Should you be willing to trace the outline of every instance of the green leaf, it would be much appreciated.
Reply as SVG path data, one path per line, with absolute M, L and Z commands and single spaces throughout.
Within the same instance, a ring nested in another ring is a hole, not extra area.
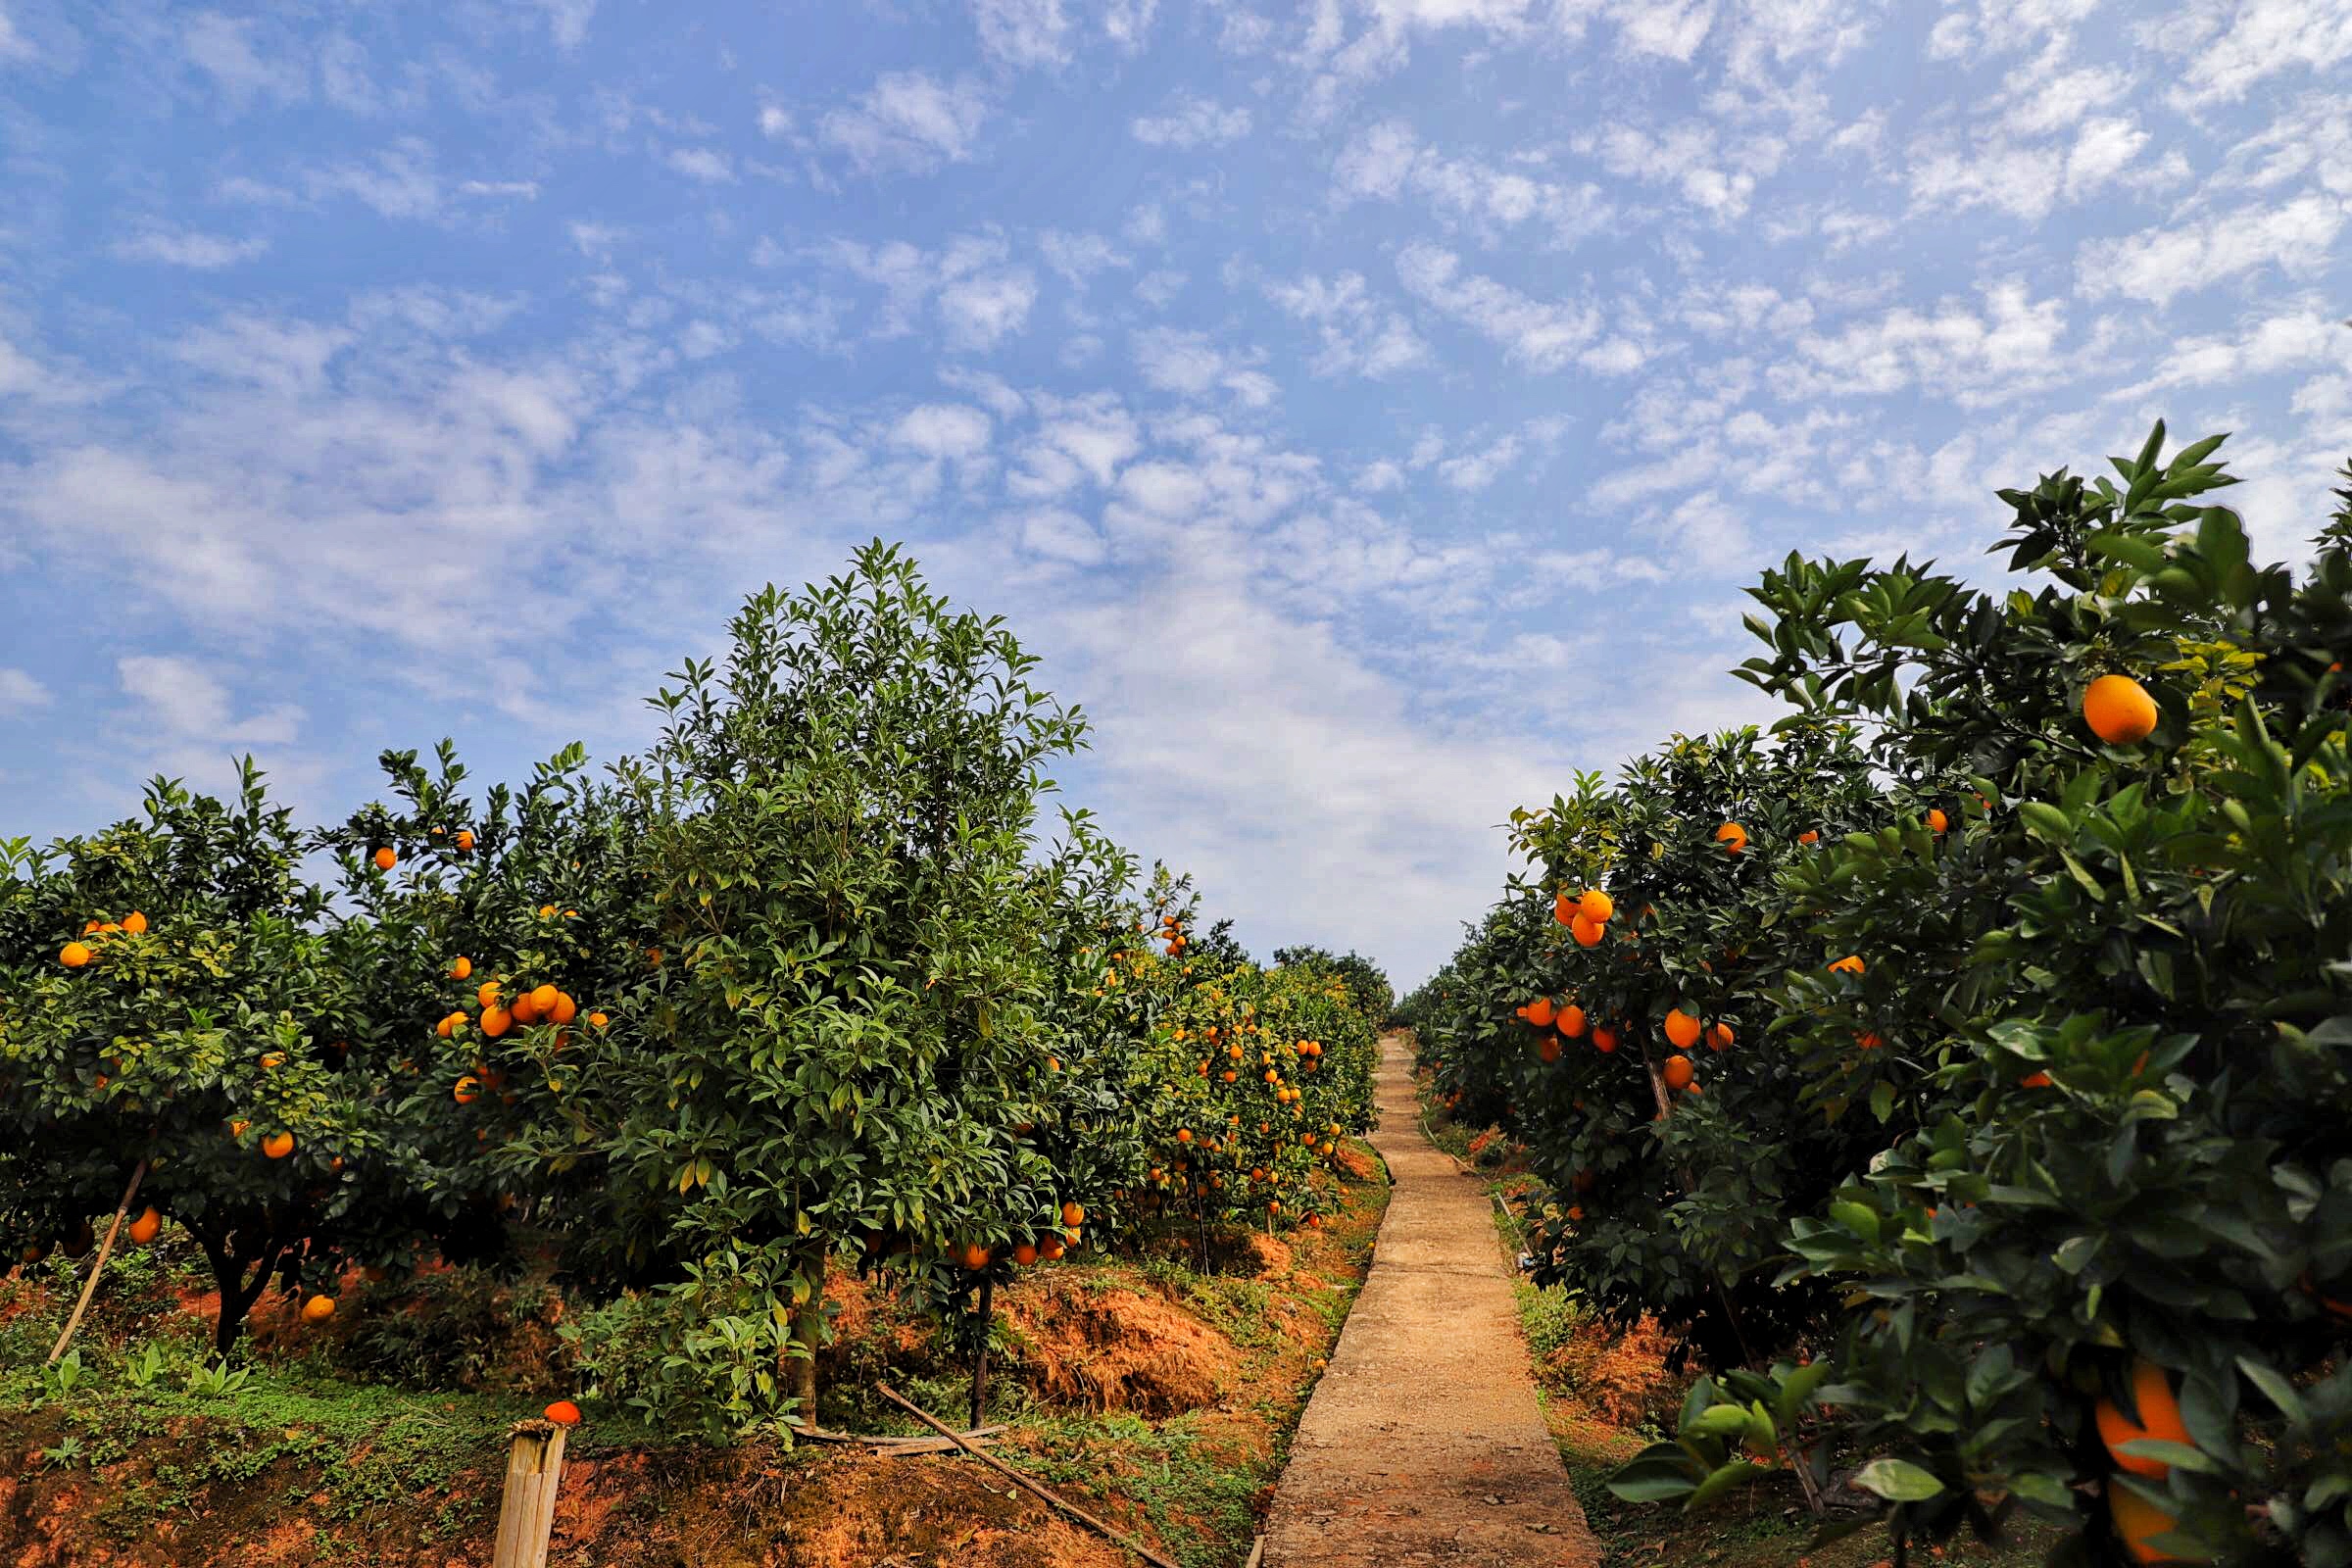
M 1917 1501 L 1937 1495 L 1945 1490 L 1943 1483 L 1932 1473 L 1917 1465 L 1898 1458 L 1883 1457 L 1864 1466 L 1853 1478 L 1853 1484 L 1882 1497 L 1894 1501 Z

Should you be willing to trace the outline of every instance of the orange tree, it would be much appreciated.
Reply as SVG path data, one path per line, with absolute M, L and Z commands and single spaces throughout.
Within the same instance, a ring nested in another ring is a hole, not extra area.
M 1817 1207 L 1851 1164 L 1884 1142 L 1883 1119 L 1843 1105 L 1828 1117 L 1809 1102 L 1798 1066 L 1764 1043 L 1768 992 L 1789 968 L 1818 968 L 1839 956 L 1780 902 L 1781 873 L 1829 835 L 1886 814 L 1850 727 L 1800 720 L 1781 727 L 1768 744 L 1752 729 L 1674 743 L 1630 764 L 1615 789 L 1587 774 L 1571 794 L 1514 819 L 1515 846 L 1543 869 L 1513 889 L 1481 940 L 1444 976 L 1445 1021 L 1422 1039 L 1445 1094 L 1462 1097 L 1461 1112 L 1499 1120 L 1529 1148 L 1531 1166 L 1558 1198 L 1530 1216 L 1540 1278 L 1568 1278 L 1609 1317 L 1627 1321 L 1653 1311 L 1720 1365 L 1793 1337 L 1822 1313 L 1823 1292 L 1776 1289 L 1783 1211 Z
M 386 1255 L 429 1224 L 430 1194 L 451 1184 L 386 1092 L 390 1048 L 349 979 L 375 966 L 382 953 L 368 927 L 336 919 L 326 894 L 300 873 L 309 843 L 247 760 L 237 796 L 225 804 L 159 778 L 148 787 L 144 817 L 60 843 L 50 858 L 20 852 L 0 892 L 8 946 L 0 955 L 0 1109 L 15 1139 L 43 1157 L 15 1164 L 10 1207 L 31 1246 L 116 1204 L 132 1171 L 144 1168 L 137 1202 L 160 1220 L 182 1224 L 210 1261 L 221 1291 L 215 1348 L 230 1350 L 248 1310 L 273 1280 L 329 1300 L 346 1260 Z
M 666 723 L 650 755 L 618 764 L 614 781 L 635 820 L 653 962 L 611 1006 L 609 1029 L 572 1032 L 563 1071 L 536 1078 L 546 1110 L 515 1137 L 516 1157 L 547 1161 L 582 1146 L 596 1151 L 598 1224 L 649 1292 L 581 1326 L 583 1351 L 608 1390 L 664 1417 L 725 1431 L 813 1416 L 826 1268 L 833 1255 L 869 1247 L 934 1283 L 988 1269 L 998 1253 L 1059 1223 L 1063 1203 L 1084 1201 L 1028 1137 L 1045 1117 L 1068 1036 L 1072 920 L 1101 932 L 1100 910 L 1064 911 L 1071 880 L 1102 874 L 1102 850 L 1083 844 L 1034 864 L 1037 814 L 1052 763 L 1083 744 L 1085 722 L 1033 683 L 1034 662 L 999 620 L 952 611 L 895 547 L 862 548 L 847 573 L 789 597 L 770 587 L 744 606 L 724 667 L 692 661 L 655 700 Z

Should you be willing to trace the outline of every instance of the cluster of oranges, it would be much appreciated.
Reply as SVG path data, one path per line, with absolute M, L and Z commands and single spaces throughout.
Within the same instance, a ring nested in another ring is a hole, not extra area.
M 565 991 L 547 983 L 520 990 L 510 999 L 499 981 L 482 982 L 473 993 L 478 1018 L 461 1005 L 437 1021 L 434 1034 L 444 1040 L 455 1039 L 469 1028 L 477 1028 L 485 1038 L 500 1039 L 516 1027 L 545 1023 L 558 1029 L 553 1048 L 561 1052 L 570 1044 L 569 1026 L 580 1016 L 578 1002 Z M 459 1104 L 471 1103 L 485 1088 L 496 1093 L 503 1089 L 503 1074 L 477 1063 L 472 1071 L 458 1078 L 452 1094 Z M 474 969 L 469 958 L 461 955 L 450 964 L 449 977 L 463 981 L 470 978 Z M 610 1016 L 600 1009 L 585 1014 L 588 1026 L 601 1031 L 610 1025 Z M 512 1103 L 512 1095 L 501 1096 Z
M 148 919 L 142 912 L 133 909 L 119 922 L 90 919 L 83 928 L 81 936 L 98 938 L 101 945 L 108 938 L 119 934 L 139 935 L 148 931 Z M 76 940 L 67 943 L 59 954 L 62 966 L 72 969 L 86 966 L 96 956 L 96 950 L 91 944 Z
M 1598 889 L 1591 889 L 1574 896 L 1563 890 L 1556 896 L 1553 910 L 1555 922 L 1569 927 L 1571 934 L 1581 947 L 1590 948 L 1596 946 L 1604 937 L 1606 924 L 1613 915 L 1615 906 L 1610 895 Z
M 1029 1267 L 1041 1261 L 1058 1261 L 1082 1240 L 1086 1211 L 1082 1204 L 1073 1200 L 1061 1203 L 1059 1214 L 1062 1227 L 1046 1231 L 1035 1238 L 1016 1243 L 1009 1250 L 1010 1260 L 1015 1267 Z M 995 1258 L 994 1249 L 974 1241 L 952 1250 L 955 1261 L 971 1274 L 981 1274 L 988 1270 Z
M 1162 916 L 1159 935 L 1164 945 L 1165 956 L 1172 957 L 1179 956 L 1189 945 L 1189 940 L 1183 933 L 1178 915 L 1168 914 Z

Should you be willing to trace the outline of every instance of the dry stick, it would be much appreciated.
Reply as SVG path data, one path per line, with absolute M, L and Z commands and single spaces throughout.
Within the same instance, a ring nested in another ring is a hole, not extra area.
M 961 1436 L 897 1393 L 886 1384 L 877 1382 L 876 1391 L 940 1434 L 954 1441 L 958 1447 L 1015 1484 L 1119 1544 L 1156 1568 L 1179 1568 L 1168 1559 L 1158 1555 L 1129 1537 L 1057 1495 L 1053 1492 L 971 1446 Z
M 78 1299 L 49 1356 L 47 1364 L 55 1365 L 65 1352 L 90 1303 L 117 1236 L 147 1168 L 147 1161 L 143 1158 L 135 1167 L 101 1245 Z

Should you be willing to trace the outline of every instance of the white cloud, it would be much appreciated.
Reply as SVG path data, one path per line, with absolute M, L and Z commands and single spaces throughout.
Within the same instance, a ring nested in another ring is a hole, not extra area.
M 2192 108 L 2243 99 L 2258 84 L 2290 71 L 2325 73 L 2352 59 L 2352 0 L 2194 0 L 2149 32 L 2152 43 L 2183 60 L 2180 79 L 2168 95 L 2178 107 Z
M 1071 26 L 1059 0 L 974 0 L 975 19 L 982 46 L 990 54 L 1013 67 L 1057 66 L 1069 59 L 1066 39 Z
M 1094 273 L 1106 269 L 1132 266 L 1131 260 L 1117 251 L 1105 237 L 1093 233 L 1074 233 L 1049 229 L 1040 235 L 1039 242 L 1048 266 L 1073 287 L 1083 288 Z
M 1714 125 L 1686 121 L 1654 133 L 1624 123 L 1577 138 L 1577 146 L 1595 155 L 1604 167 L 1621 177 L 1672 185 L 1687 202 L 1720 220 L 1743 216 L 1755 194 L 1758 179 L 1778 170 L 1786 150 L 1780 141 L 1768 135 L 1741 135 L 1727 146 L 1720 142 Z
M 182 228 L 151 227 L 116 243 L 112 253 L 121 258 L 198 270 L 217 270 L 260 257 L 270 248 L 267 238 L 232 239 Z
M 29 673 L 20 668 L 0 666 L 0 718 L 19 716 L 34 709 L 49 706 L 53 700 L 46 688 Z
M 2165 306 L 2181 294 L 2274 265 L 2292 277 L 2315 272 L 2325 265 L 2346 216 L 2346 205 L 2315 191 L 2272 208 L 2251 208 L 2143 231 L 2125 238 L 2084 243 L 2076 266 L 2078 290 L 2090 299 L 2120 295 Z
M 170 734 L 233 745 L 250 744 L 290 745 L 304 716 L 299 707 L 280 705 L 239 720 L 233 719 L 229 694 L 218 678 L 191 660 L 180 656 L 140 655 L 120 657 L 116 662 L 122 691 L 148 708 L 147 721 Z
M 938 303 L 951 348 L 981 350 L 992 348 L 1024 325 L 1038 293 L 1033 274 L 1024 269 L 1011 269 L 958 278 L 942 286 Z
M 1532 220 L 1549 227 L 1553 244 L 1572 245 L 1600 231 L 1615 214 L 1596 183 L 1548 180 L 1466 159 L 1450 158 L 1422 145 L 1410 125 L 1393 119 L 1369 126 L 1342 149 L 1334 165 L 1334 190 L 1342 201 L 1364 198 L 1397 200 L 1411 193 L 1453 220 L 1496 234 Z
M 1020 542 L 1029 552 L 1075 565 L 1090 566 L 1102 564 L 1109 557 L 1109 547 L 1100 532 L 1084 519 L 1069 512 L 1050 509 L 1024 514 L 1020 521 Z
M 442 210 L 442 185 L 433 168 L 430 148 L 419 137 L 403 137 L 377 152 L 372 164 L 346 164 L 308 174 L 307 184 L 313 196 L 349 195 L 387 219 L 433 220 Z
M 1984 286 L 1983 313 L 1953 299 L 1927 310 L 1903 305 L 1835 333 L 1806 333 L 1797 340 L 1798 362 L 1782 369 L 1774 378 L 1784 396 L 1847 398 L 1890 395 L 1915 387 L 1948 397 L 1964 408 L 2008 401 L 2065 378 L 2070 371 L 2058 345 L 2066 324 L 2065 307 L 2059 300 L 2034 301 L 2023 281 L 2007 280 Z
M 2184 336 L 2168 345 L 2154 373 L 2145 380 L 2108 395 L 2113 400 L 2140 399 L 2166 387 L 2230 383 L 2299 368 L 2352 365 L 2352 326 L 2316 304 L 2247 321 L 2231 332 Z
M 818 129 L 822 140 L 846 153 L 861 171 L 932 172 L 948 163 L 971 161 L 988 108 L 978 83 L 966 79 L 947 84 L 920 71 L 885 73 L 855 107 L 832 110 L 821 119 Z
M 1250 134 L 1252 119 L 1247 107 L 1225 107 L 1204 98 L 1183 95 L 1162 115 L 1136 118 L 1129 122 L 1132 136 L 1146 144 L 1186 149 L 1231 143 Z
M 893 442 L 931 459 L 966 460 L 984 453 L 992 440 L 993 424 L 987 413 L 960 403 L 921 405 L 903 416 L 892 430 Z
M 282 104 L 298 102 L 309 96 L 310 84 L 308 67 L 299 60 L 274 54 L 255 43 L 256 23 L 228 18 L 213 11 L 199 11 L 188 17 L 180 27 L 180 45 L 187 60 L 210 77 L 233 110 L 240 111 L 263 99 Z
M 1432 353 L 1403 315 L 1373 300 L 1362 274 L 1347 270 L 1328 280 L 1308 273 L 1290 283 L 1268 282 L 1266 296 L 1291 316 L 1316 325 L 1322 346 L 1310 368 L 1321 376 L 1356 375 L 1378 380 L 1425 365 Z
M 1417 242 L 1404 248 L 1397 257 L 1397 272 L 1408 292 L 1505 348 L 1510 358 L 1540 373 L 1563 368 L 1600 333 L 1600 315 L 1592 306 L 1537 301 L 1490 277 L 1464 273 L 1454 253 Z
M 761 135 L 769 139 L 778 139 L 790 136 L 794 130 L 794 119 L 788 111 L 773 103 L 762 105 L 757 117 L 757 123 Z
M 689 178 L 708 183 L 731 182 L 735 177 L 728 160 L 723 154 L 709 148 L 674 148 L 665 159 L 668 168 Z
M 1517 435 L 1505 435 L 1479 451 L 1444 460 L 1436 466 L 1440 477 L 1448 485 L 1458 490 L 1475 492 L 1492 484 L 1518 460 L 1521 444 Z
M 1276 396 L 1276 385 L 1252 365 L 1253 356 L 1230 354 L 1213 344 L 1203 332 L 1157 326 L 1133 335 L 1136 368 L 1147 383 L 1160 390 L 1197 397 L 1222 387 L 1248 407 L 1262 407 Z
M 589 24 L 597 7 L 597 0 L 536 0 L 537 5 L 547 16 L 552 37 L 560 49 L 569 52 L 577 49 L 585 40 Z

